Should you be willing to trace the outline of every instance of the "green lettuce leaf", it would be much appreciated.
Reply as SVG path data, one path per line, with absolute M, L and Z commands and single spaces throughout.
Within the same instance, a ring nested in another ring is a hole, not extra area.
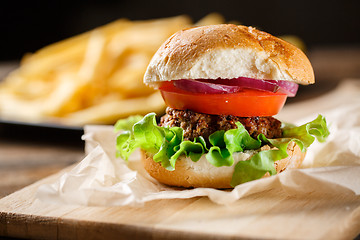
M 291 125 L 285 125 L 283 129 L 283 138 L 273 139 L 267 139 L 264 135 L 260 134 L 257 139 L 252 138 L 243 125 L 239 122 L 236 123 L 237 128 L 226 131 L 217 131 L 210 135 L 207 141 L 201 137 L 197 138 L 193 141 L 184 140 L 183 135 L 183 130 L 178 127 L 159 127 L 156 122 L 156 117 L 154 113 L 150 113 L 143 117 L 137 116 L 126 119 L 120 120 L 115 124 L 115 131 L 125 130 L 118 135 L 116 144 L 117 152 L 117 156 L 127 160 L 131 154 L 136 148 L 140 148 L 153 155 L 154 161 L 160 162 L 163 167 L 170 171 L 175 170 L 176 160 L 183 155 L 190 157 L 192 161 L 196 162 L 205 154 L 206 159 L 212 164 L 217 167 L 226 166 L 231 166 L 234 164 L 233 153 L 240 152 L 247 150 L 258 150 L 264 145 L 268 144 L 277 148 L 276 150 L 259 151 L 246 161 L 241 161 L 236 164 L 231 184 L 233 186 L 260 178 L 268 171 L 271 175 L 276 174 L 273 162 L 288 157 L 287 151 L 287 145 L 293 141 L 300 146 L 301 150 L 305 151 L 312 143 L 316 139 L 321 142 L 325 141 L 329 133 L 325 118 L 320 115 L 314 120 L 298 127 Z
M 237 125 L 237 129 L 233 129 L 226 131 L 224 138 L 225 144 L 226 142 L 226 147 L 228 148 L 231 153 L 238 152 L 242 152 L 245 150 L 256 149 L 260 148 L 262 143 L 260 139 L 253 139 L 243 125 L 239 122 L 235 124 Z
M 239 122 L 236 122 L 237 128 L 226 131 L 217 131 L 209 136 L 209 141 L 212 145 L 207 154 L 206 155 L 207 160 L 212 164 L 217 167 L 226 166 L 232 166 L 234 162 L 233 155 L 234 152 L 242 152 L 246 150 L 257 149 L 261 147 L 262 143 L 260 139 L 253 139 L 243 125 Z
M 171 161 L 175 161 L 174 162 L 182 155 L 186 155 L 186 156 L 191 158 L 192 161 L 197 162 L 200 158 L 205 152 L 205 149 L 203 144 L 197 139 L 195 139 L 194 142 L 188 141 L 182 141 L 179 145 L 175 147 L 176 152 L 175 153 L 171 158 Z
M 125 130 L 130 131 L 135 123 L 136 123 L 143 119 L 144 116 L 138 115 L 133 115 L 135 116 L 131 116 L 125 119 L 122 119 L 118 120 L 114 126 L 114 129 L 116 132 L 121 130 Z
M 233 186 L 250 181 L 261 178 L 264 174 L 268 172 L 272 175 L 277 174 L 273 164 L 275 161 L 283 159 L 288 156 L 287 151 L 288 144 L 294 141 L 304 153 L 316 138 L 320 142 L 324 142 L 328 136 L 330 134 L 324 116 L 319 115 L 316 119 L 308 123 L 302 125 L 298 127 L 294 126 L 289 126 L 283 129 L 283 138 L 272 139 L 268 139 L 263 135 L 258 135 L 262 142 L 268 143 L 278 149 L 274 150 L 270 150 L 258 152 L 250 159 L 246 161 L 241 161 L 236 164 L 231 184 Z
M 221 130 L 222 131 L 217 131 L 210 135 L 209 137 L 209 141 L 212 146 L 211 146 L 206 155 L 206 159 L 213 165 L 217 167 L 226 166 L 232 166 L 234 161 L 232 156 L 230 152 L 226 147 L 226 144 L 224 138 L 225 131 Z

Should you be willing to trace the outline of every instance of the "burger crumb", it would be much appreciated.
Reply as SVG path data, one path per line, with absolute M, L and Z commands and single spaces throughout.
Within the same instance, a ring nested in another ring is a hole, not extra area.
M 255 139 L 260 134 L 264 134 L 268 138 L 277 138 L 282 137 L 281 122 L 273 117 L 240 117 L 229 115 L 213 115 L 194 112 L 190 110 L 179 110 L 168 107 L 165 115 L 161 117 L 160 126 L 177 127 L 184 129 L 184 140 L 192 140 L 202 135 L 206 139 L 214 132 L 220 130 L 228 130 L 237 128 L 235 123 L 238 122 L 242 123 L 251 136 Z

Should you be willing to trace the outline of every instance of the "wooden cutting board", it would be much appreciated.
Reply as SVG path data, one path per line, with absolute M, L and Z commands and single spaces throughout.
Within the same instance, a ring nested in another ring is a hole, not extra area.
M 285 239 L 354 239 L 360 232 L 360 197 L 352 194 L 337 196 L 300 197 L 288 196 L 280 189 L 273 189 L 243 198 L 231 205 L 225 206 L 214 204 L 205 197 L 189 199 L 162 200 L 150 202 L 141 207 L 83 207 L 45 204 L 35 199 L 34 195 L 39 185 L 51 182 L 62 173 L 58 173 L 12 194 L 0 200 L 0 236 L 43 239 L 96 239 L 100 238 L 133 239 L 246 239 L 250 238 Z

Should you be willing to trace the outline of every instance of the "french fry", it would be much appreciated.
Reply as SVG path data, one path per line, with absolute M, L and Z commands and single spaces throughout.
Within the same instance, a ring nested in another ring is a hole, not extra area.
M 56 69 L 59 65 L 69 63 L 69 59 L 77 63 L 82 59 L 86 49 L 86 44 L 89 40 L 91 36 L 93 30 L 74 37 L 52 44 L 41 49 L 33 54 L 29 54 L 25 56 L 21 63 L 22 67 L 22 71 L 29 75 L 43 71 L 47 71 L 51 70 Z M 100 31 L 106 36 L 111 37 L 118 32 L 125 28 L 129 27 L 135 23 L 125 19 L 120 19 L 120 20 L 113 22 L 94 30 Z
M 133 114 L 144 114 L 150 111 L 160 112 L 164 110 L 165 106 L 158 92 L 144 85 L 142 81 L 147 66 L 153 55 L 161 44 L 176 31 L 192 26 L 191 20 L 186 16 L 178 16 L 171 18 L 141 21 L 130 21 L 126 19 L 121 19 L 74 37 L 55 43 L 43 48 L 32 54 L 26 54 L 23 58 L 18 69 L 9 74 L 5 80 L 0 86 L 0 117 L 7 117 L 25 121 L 37 121 L 41 122 L 52 121 L 73 125 L 82 125 L 92 123 L 112 124 L 119 118 L 126 117 Z M 200 20 L 197 24 L 214 24 L 223 22 L 221 15 L 212 14 Z
M 89 122 L 96 124 L 112 124 L 118 120 L 118 119 L 137 114 L 144 115 L 149 112 L 151 108 L 153 112 L 160 113 L 165 109 L 165 105 L 159 92 L 156 92 L 151 95 L 144 97 L 125 99 L 120 101 L 106 102 L 102 104 L 96 105 L 91 107 L 68 115 L 65 121 L 69 124 L 76 125 L 83 125 Z
M 211 13 L 207 15 L 194 24 L 196 26 L 202 26 L 209 25 L 220 24 L 225 23 L 225 19 L 224 18 L 221 14 L 217 13 Z

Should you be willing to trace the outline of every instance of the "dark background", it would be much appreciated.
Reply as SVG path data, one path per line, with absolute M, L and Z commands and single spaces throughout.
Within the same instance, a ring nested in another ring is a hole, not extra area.
M 195 21 L 212 12 L 217 12 L 225 16 L 226 20 L 236 20 L 245 25 L 252 25 L 276 35 L 289 34 L 295 34 L 302 38 L 310 49 L 315 46 L 340 45 L 360 45 L 360 1 L 350 1 L 346 0 L 340 1 L 299 1 L 282 0 L 260 1 L 254 0 L 250 1 L 210 0 L 204 1 L 188 0 L 174 1 L 118 0 L 103 1 L 98 0 L 82 1 L 77 0 L 71 1 L 66 0 L 62 1 L 2 1 L 0 7 L 0 27 L 1 31 L 0 44 L 0 60 L 18 60 L 27 52 L 32 52 L 46 45 L 91 29 L 120 18 L 128 18 L 132 20 L 138 20 L 173 16 L 187 13 Z

